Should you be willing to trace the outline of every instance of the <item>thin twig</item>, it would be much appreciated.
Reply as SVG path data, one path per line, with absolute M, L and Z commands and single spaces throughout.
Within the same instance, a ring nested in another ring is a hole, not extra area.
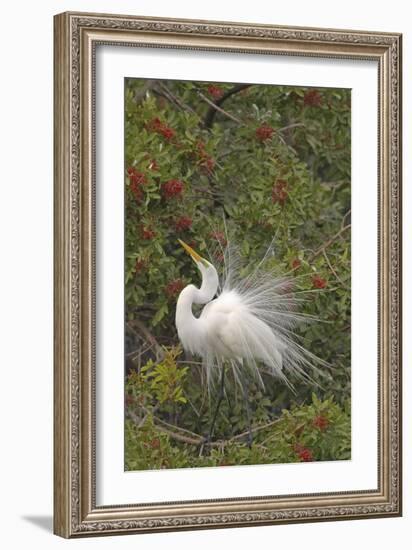
M 147 328 L 139 319 L 136 318 L 128 322 L 128 328 L 136 334 L 136 329 L 145 340 L 151 344 L 154 348 L 156 352 L 156 357 L 158 361 L 164 358 L 164 351 L 151 332 Z
M 327 254 L 325 249 L 323 249 L 323 255 L 331 271 L 340 284 L 344 287 L 348 289 L 349 288 L 347 284 L 339 277 L 332 265 Z
M 238 440 L 249 435 L 250 432 L 253 433 L 266 429 L 279 422 L 281 420 L 278 418 L 265 424 L 260 426 L 252 427 L 250 431 L 249 430 L 235 436 L 234 436 L 228 440 L 223 440 L 227 442 L 225 443 L 230 443 Z
M 223 94 L 221 98 L 217 99 L 213 104 L 221 107 L 224 102 L 231 96 L 240 92 L 250 87 L 250 84 L 239 84 L 234 86 Z M 217 111 L 214 106 L 210 106 L 206 114 L 204 121 L 204 126 L 209 129 L 213 125 L 215 114 L 216 116 Z
M 136 357 L 140 356 L 145 353 L 146 353 L 151 350 L 153 346 L 154 345 L 150 344 L 149 345 L 140 347 L 126 354 L 125 358 L 133 361 Z
M 197 438 L 189 437 L 174 431 L 161 424 L 156 423 L 159 419 L 157 417 L 153 417 L 155 421 L 156 426 L 158 430 L 165 433 L 174 439 L 182 442 L 194 445 L 199 445 L 203 442 L 203 438 L 201 436 L 197 436 Z M 131 411 L 128 411 L 127 414 L 132 421 L 136 424 L 137 428 L 140 428 L 146 420 L 149 415 L 151 414 L 149 410 L 142 419 L 135 414 Z M 172 427 L 176 428 L 175 426 Z
M 181 427 L 169 423 L 152 414 L 159 407 L 156 407 L 151 411 L 143 406 L 142 408 L 146 415 L 142 419 L 130 410 L 127 413 L 130 419 L 139 427 L 141 427 L 151 413 L 156 427 L 156 428 L 170 436 L 172 439 L 189 444 L 199 446 L 203 444 L 207 441 L 207 438 Z M 267 429 L 280 421 L 279 418 L 262 425 L 253 427 L 249 430 L 236 435 L 228 439 L 221 439 L 216 441 L 208 442 L 207 445 L 211 447 L 223 447 L 244 438 L 249 435 L 250 432 L 253 433 Z
M 126 415 L 136 424 L 137 428 L 141 428 L 144 424 L 149 416 L 151 414 L 156 411 L 159 407 L 161 405 L 157 404 L 153 409 L 152 411 L 147 411 L 149 410 L 145 409 L 146 413 L 142 418 L 140 417 L 132 411 L 128 409 Z
M 345 214 L 342 219 L 341 226 L 342 229 L 345 225 L 346 219 L 350 214 L 351 216 L 351 209 L 349 209 Z
M 196 433 L 186 429 L 167 422 L 154 415 L 153 414 L 153 419 L 155 423 L 158 423 L 170 429 L 174 430 L 178 430 L 187 434 L 191 437 L 194 438 L 203 439 L 202 435 L 196 434 Z M 146 407 L 142 406 L 143 411 L 148 414 L 153 413 L 156 409 L 157 411 L 158 406 L 151 410 L 147 409 Z
M 283 132 L 293 128 L 299 127 L 303 127 L 306 125 L 303 123 L 293 123 L 281 128 L 277 128 L 276 131 L 277 132 Z
M 164 84 L 160 82 L 159 85 L 161 89 L 166 96 L 167 99 L 179 107 L 183 110 L 185 110 L 193 114 L 200 120 L 200 116 L 192 107 L 185 103 L 181 100 L 176 95 L 172 93 L 168 87 Z
M 347 225 L 343 227 L 331 238 L 327 241 L 316 251 L 314 253 L 311 258 L 311 261 L 321 254 L 323 253 L 323 251 L 336 241 L 343 233 L 351 227 L 351 224 L 347 224 Z
M 200 98 L 207 103 L 213 108 L 235 122 L 243 126 L 243 122 L 239 119 L 233 115 L 232 115 L 220 107 L 215 103 L 205 96 L 202 92 L 198 91 L 197 93 Z
M 166 433 L 171 438 L 181 442 L 197 446 L 202 444 L 204 442 L 204 438 L 201 438 L 200 440 L 192 438 L 176 432 L 174 432 L 171 430 L 162 425 L 156 424 L 157 429 L 162 432 Z
M 176 360 L 176 363 L 181 364 L 188 364 L 201 366 L 204 364 L 200 361 L 196 361 L 182 360 Z

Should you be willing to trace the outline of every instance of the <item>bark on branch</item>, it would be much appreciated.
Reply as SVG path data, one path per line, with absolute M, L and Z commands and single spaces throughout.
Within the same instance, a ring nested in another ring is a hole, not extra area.
M 143 322 L 136 318 L 128 322 L 128 326 L 130 330 L 131 330 L 140 337 L 141 337 L 149 343 L 150 343 L 154 350 L 155 350 L 157 362 L 164 358 L 164 351 L 153 335 L 149 330 L 144 324 Z
M 153 420 L 158 430 L 166 434 L 171 438 L 177 441 L 192 445 L 199 446 L 207 444 L 210 447 L 223 447 L 249 436 L 249 433 L 254 433 L 264 430 L 278 423 L 280 419 L 276 419 L 265 424 L 253 427 L 250 431 L 249 430 L 236 435 L 228 439 L 223 439 L 207 442 L 207 438 L 183 428 L 170 424 L 167 422 L 154 415 L 153 416 Z M 131 411 L 126 412 L 130 418 L 139 428 L 151 412 L 147 409 L 143 407 L 145 415 L 142 419 Z
M 205 116 L 204 122 L 204 126 L 209 129 L 213 125 L 215 116 L 217 111 L 216 107 L 221 108 L 222 104 L 230 97 L 235 94 L 240 92 L 245 89 L 249 88 L 252 85 L 248 84 L 240 84 L 235 86 L 223 94 L 221 98 L 213 102 L 213 106 L 210 106 Z M 223 113 L 227 114 L 224 110 Z

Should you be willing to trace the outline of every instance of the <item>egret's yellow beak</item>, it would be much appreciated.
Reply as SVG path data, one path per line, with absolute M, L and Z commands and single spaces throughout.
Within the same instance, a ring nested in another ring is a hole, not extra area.
M 202 257 L 193 249 L 187 244 L 181 240 L 179 238 L 178 241 L 180 244 L 193 259 L 198 262 L 203 261 L 204 261 Z

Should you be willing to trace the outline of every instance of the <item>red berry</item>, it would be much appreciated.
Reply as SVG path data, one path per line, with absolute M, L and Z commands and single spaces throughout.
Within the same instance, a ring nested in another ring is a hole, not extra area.
M 159 118 L 157 117 L 148 122 L 146 126 L 148 130 L 156 132 L 160 130 L 163 126 L 163 124 Z
M 313 455 L 311 450 L 299 444 L 296 444 L 294 448 L 295 451 L 301 462 L 310 462 L 314 460 Z
M 312 278 L 312 284 L 315 288 L 320 289 L 324 289 L 327 285 L 327 281 L 323 278 L 318 275 L 314 275 Z
M 303 102 L 304 100 L 304 105 L 309 106 L 320 106 L 322 102 L 322 96 L 318 90 L 314 89 L 310 90 L 308 90 L 304 95 Z
M 210 85 L 207 89 L 208 93 L 215 99 L 219 99 L 223 96 L 224 92 L 222 88 L 218 86 L 214 85 Z
M 200 164 L 206 171 L 211 172 L 214 168 L 215 164 L 215 160 L 210 155 L 209 156 L 205 150 L 205 145 L 203 141 L 199 140 L 196 144 L 197 154 L 199 158 L 200 156 Z
M 225 233 L 220 231 L 212 231 L 209 236 L 218 242 L 219 242 L 222 247 L 223 245 L 223 247 L 227 245 L 227 241 Z
M 175 135 L 175 131 L 171 128 L 167 126 L 164 126 L 161 130 L 160 132 L 163 137 L 168 140 L 171 140 Z
M 134 196 L 135 200 L 139 203 L 143 200 L 143 194 L 141 186 L 146 184 L 147 182 L 146 176 L 133 167 L 127 167 L 127 174 L 129 178 L 130 184 L 130 189 Z
M 274 132 L 274 130 L 271 126 L 264 124 L 257 128 L 255 133 L 256 137 L 259 141 L 263 142 L 271 138 Z
M 137 260 L 135 264 L 135 272 L 136 274 L 140 272 L 144 269 L 146 265 L 146 261 L 144 260 Z
M 165 289 L 166 293 L 169 298 L 173 298 L 182 291 L 184 287 L 184 283 L 181 279 L 177 279 L 172 281 L 167 284 Z
M 142 230 L 142 238 L 145 240 L 151 240 L 155 237 L 156 233 L 152 229 L 145 227 L 143 227 Z
M 158 117 L 153 119 L 148 123 L 147 123 L 146 127 L 149 131 L 161 134 L 165 139 L 170 140 L 175 136 L 175 131 L 170 127 L 166 124 L 161 121 Z
M 142 173 L 136 171 L 131 177 L 130 175 L 130 180 L 138 185 L 145 185 L 147 182 L 146 176 Z
M 189 229 L 192 225 L 193 221 L 192 218 L 184 216 L 178 219 L 177 219 L 175 223 L 175 227 L 177 231 L 183 231 Z
M 127 175 L 128 175 L 131 182 L 135 182 L 138 184 L 144 184 L 147 182 L 146 177 L 143 173 L 139 172 L 136 168 L 132 167 L 128 167 L 127 170 Z
M 212 157 L 208 156 L 207 156 L 202 163 L 202 164 L 206 169 L 207 171 L 211 172 L 214 168 L 215 165 L 215 161 Z
M 175 197 L 183 193 L 183 182 L 177 179 L 173 179 L 166 182 L 162 185 L 162 192 L 165 198 L 168 199 Z
M 272 202 L 280 204 L 282 206 L 284 205 L 286 200 L 288 197 L 287 182 L 284 180 L 281 179 L 277 180 L 273 186 L 272 191 Z
M 143 193 L 140 186 L 134 182 L 133 181 L 130 185 L 130 189 L 133 194 L 136 201 L 137 202 L 140 204 L 142 201 L 143 197 Z
M 315 417 L 313 421 L 313 425 L 318 428 L 322 431 L 326 430 L 329 425 L 329 421 L 326 417 L 322 415 L 319 415 Z
M 301 461 L 305 462 L 309 462 L 313 461 L 313 457 L 312 453 L 309 449 L 305 448 L 298 453 L 298 455 Z
M 160 446 L 160 442 L 159 438 L 153 438 L 150 443 L 152 449 L 158 449 Z
M 301 262 L 298 258 L 294 258 L 291 263 L 291 267 L 295 270 L 299 269 L 300 265 L 301 267 Z

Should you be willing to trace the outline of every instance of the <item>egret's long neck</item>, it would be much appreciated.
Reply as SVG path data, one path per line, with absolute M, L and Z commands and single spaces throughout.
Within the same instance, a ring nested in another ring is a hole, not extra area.
M 198 304 L 205 304 L 212 300 L 215 296 L 218 288 L 219 281 L 217 272 L 215 268 L 210 263 L 208 269 L 202 273 L 202 283 L 200 289 L 194 287 L 196 291 L 194 295 L 194 302 Z
M 199 320 L 193 315 L 192 308 L 193 303 L 201 304 L 205 304 L 212 300 L 216 294 L 218 287 L 218 275 L 214 267 L 212 265 L 202 273 L 202 283 L 200 289 L 191 284 L 184 288 L 180 294 L 177 302 L 176 311 L 176 326 L 184 347 L 186 347 L 185 342 L 189 337 L 193 336 L 201 329 L 198 325 Z

